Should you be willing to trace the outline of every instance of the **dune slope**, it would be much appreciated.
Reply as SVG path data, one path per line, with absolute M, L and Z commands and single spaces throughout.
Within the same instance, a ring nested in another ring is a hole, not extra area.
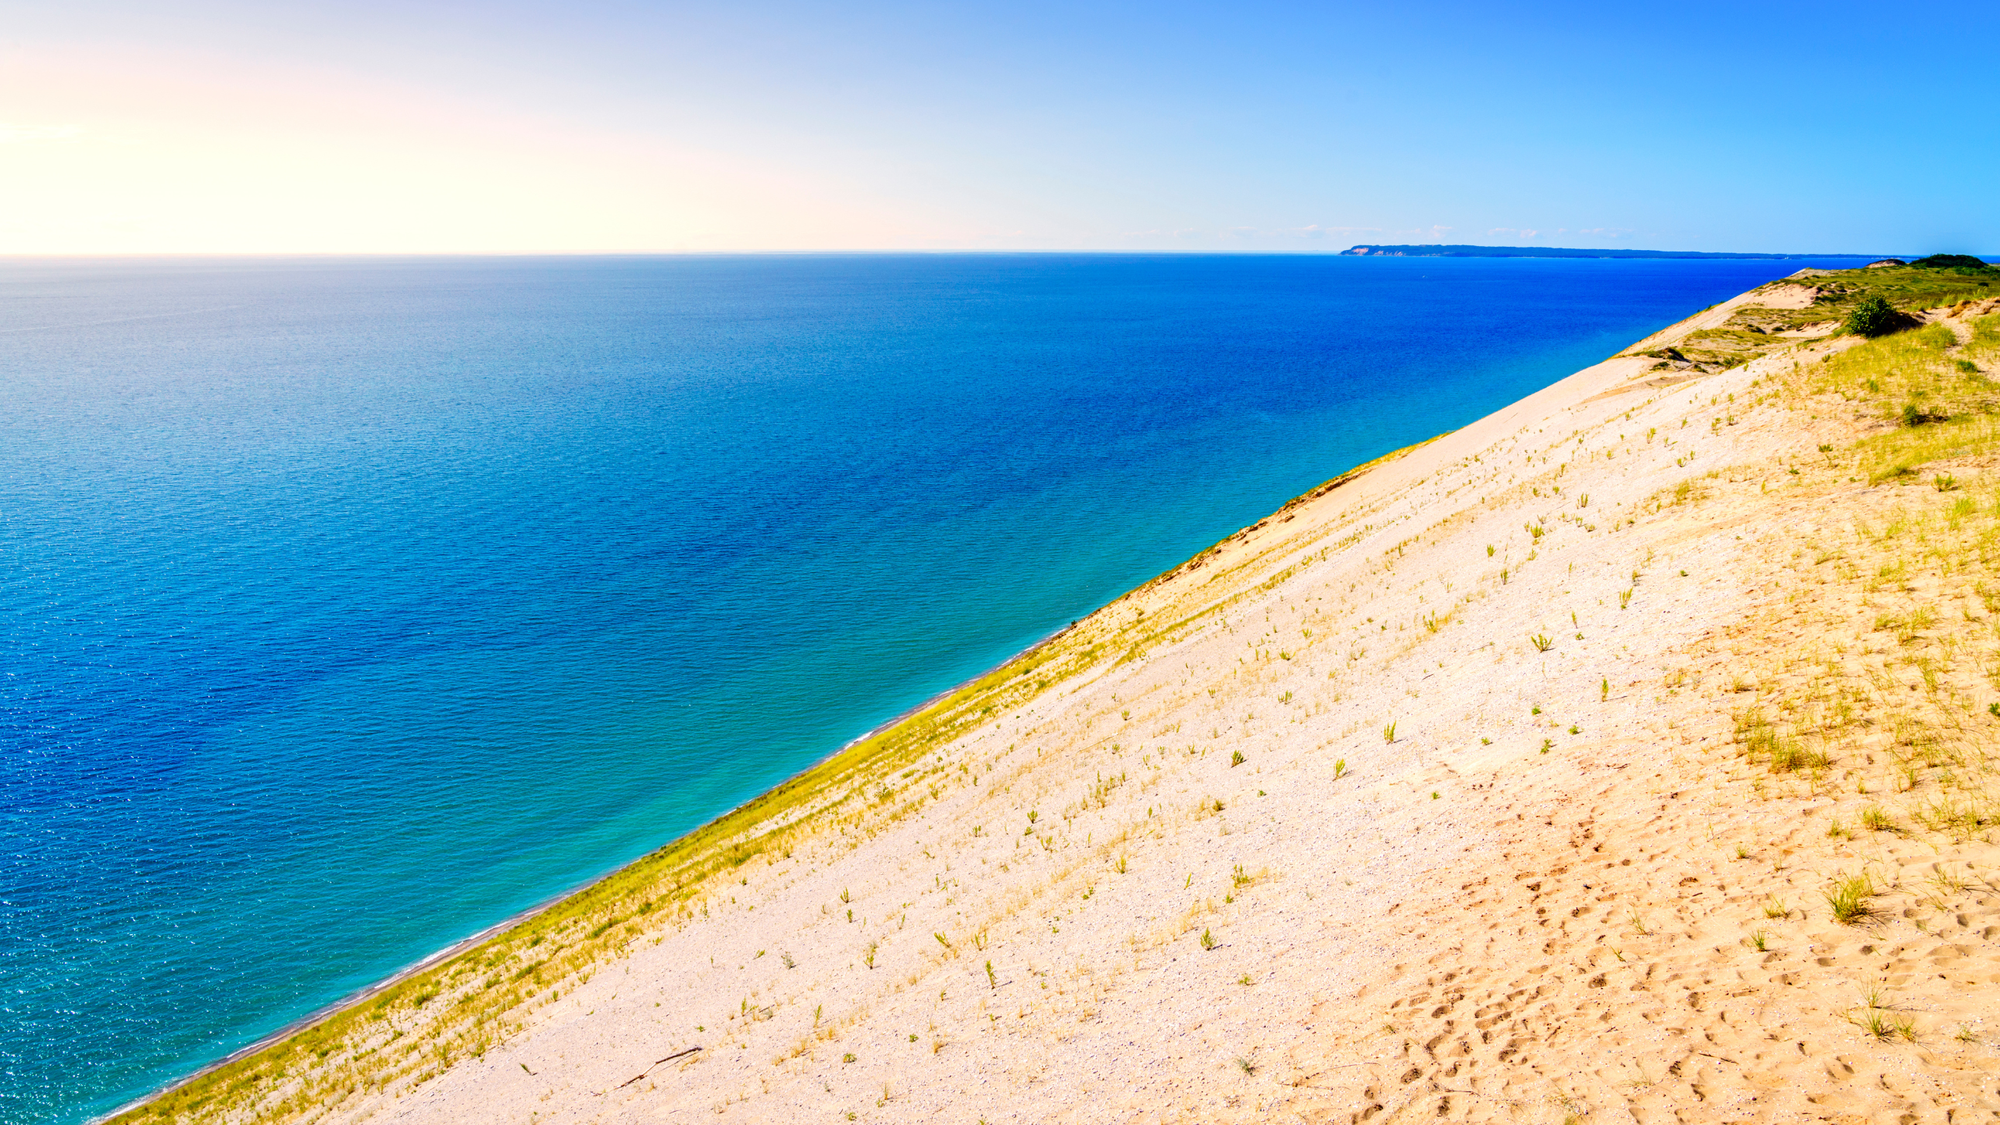
M 1043 648 L 545 919 L 403 984 L 329 1024 L 132 1112 L 134 1119 L 376 1121 L 1141 1121 L 1990 1120 L 2000 1110 L 2000 868 L 1992 751 L 2000 730 L 2000 501 L 1989 374 L 2000 373 L 2000 299 L 1956 300 L 1916 330 L 1869 343 L 1799 328 L 1830 317 L 1816 275 L 1746 294 L 1475 424 L 1332 482 L 1084 621 Z M 1700 360 L 1727 343 L 1738 366 Z

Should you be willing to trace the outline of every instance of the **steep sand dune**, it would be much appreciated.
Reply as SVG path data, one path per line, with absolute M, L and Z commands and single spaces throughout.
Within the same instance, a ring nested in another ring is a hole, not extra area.
M 1802 375 L 1838 341 L 1809 343 L 1720 374 L 1663 379 L 1649 358 L 1617 358 L 1295 504 L 1083 622 L 973 718 L 880 770 L 847 774 L 756 858 L 677 890 L 677 906 L 627 921 L 618 955 L 531 993 L 472 1054 L 423 1046 L 452 1001 L 488 984 L 447 976 L 428 1005 L 396 1003 L 322 1065 L 350 1067 L 336 1095 L 260 1103 L 259 1116 L 379 1122 L 780 1120 L 970 1122 L 1990 1120 L 2000 1111 L 2000 848 L 1991 843 L 1999 528 L 1990 465 L 1975 457 L 1872 484 L 1855 443 L 1889 425 Z M 1966 345 L 1982 306 L 1945 318 Z M 1846 882 L 1856 915 L 1841 922 L 1828 896 Z M 517 980 L 512 951 L 480 965 Z

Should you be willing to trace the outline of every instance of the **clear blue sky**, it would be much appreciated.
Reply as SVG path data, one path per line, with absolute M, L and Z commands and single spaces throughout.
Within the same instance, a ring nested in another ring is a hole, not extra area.
M 188 0 L 182 3 L 0 4 L 0 252 L 160 250 L 539 250 L 1015 248 L 1327 251 L 1359 242 L 1425 241 L 1810 252 L 2000 251 L 2000 121 L 1988 79 L 2000 46 L 2000 17 L 1990 5 L 1519 5 L 669 3 L 257 4 Z

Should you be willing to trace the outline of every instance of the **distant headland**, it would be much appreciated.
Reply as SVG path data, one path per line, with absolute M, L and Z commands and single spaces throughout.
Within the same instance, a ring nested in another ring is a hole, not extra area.
M 1852 254 L 1799 254 L 1674 251 L 1631 249 L 1594 249 L 1465 245 L 1364 245 L 1355 245 L 1341 253 L 1347 255 L 1368 256 L 1590 258 L 1643 259 L 1816 259 L 1839 258 L 1872 259 L 1882 255 Z

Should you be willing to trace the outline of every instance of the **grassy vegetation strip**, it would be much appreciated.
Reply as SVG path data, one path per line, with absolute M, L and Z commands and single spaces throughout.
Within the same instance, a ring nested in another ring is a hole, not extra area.
M 1867 301 L 1881 301 L 1907 321 L 1923 310 L 1962 307 L 1967 303 L 2000 299 L 2000 269 L 1949 269 L 1904 267 L 1840 271 L 1807 271 L 1813 276 L 1789 278 L 1760 287 L 1760 291 L 1810 287 L 1813 300 L 1804 308 L 1775 308 L 1757 304 L 1754 299 L 1736 308 L 1721 326 L 1690 331 L 1674 343 L 1627 354 L 1648 355 L 1660 360 L 1659 367 L 1701 371 L 1724 370 L 1797 344 L 1802 339 L 1828 339 L 1842 334 L 1844 323 Z

